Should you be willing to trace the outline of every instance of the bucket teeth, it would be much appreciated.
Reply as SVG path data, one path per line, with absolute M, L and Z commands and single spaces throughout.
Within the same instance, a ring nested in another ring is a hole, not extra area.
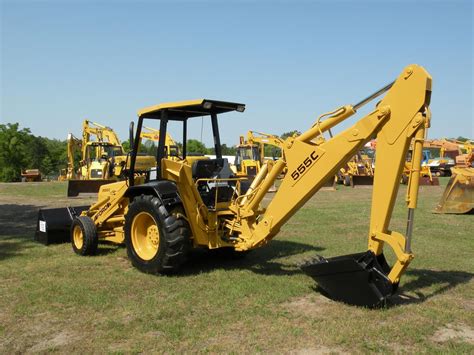
M 390 269 L 384 258 L 383 254 L 377 256 L 371 251 L 366 252 L 341 256 L 327 259 L 319 256 L 301 266 L 304 272 L 316 280 L 319 286 L 329 298 L 349 304 L 373 308 L 383 305 L 387 299 L 393 294 L 397 286 L 390 281 L 386 275 Z

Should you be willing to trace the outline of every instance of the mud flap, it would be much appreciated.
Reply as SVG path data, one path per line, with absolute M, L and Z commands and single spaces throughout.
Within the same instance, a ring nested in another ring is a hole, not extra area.
M 107 184 L 117 182 L 117 180 L 69 180 L 68 182 L 67 197 L 75 197 L 82 193 L 98 193 L 101 186 Z
M 388 279 L 387 275 L 390 269 L 383 254 L 377 256 L 371 251 L 347 255 L 326 259 L 319 256 L 314 260 L 308 262 L 301 266 L 304 272 L 317 281 L 318 285 L 329 298 L 352 305 L 361 306 L 372 308 L 384 305 L 386 300 L 396 291 L 398 284 L 394 284 Z
M 368 186 L 373 185 L 374 177 L 372 176 L 356 175 L 352 175 L 351 178 L 351 185 L 352 187 L 361 186 Z
M 70 241 L 70 229 L 74 217 L 80 215 L 82 211 L 87 210 L 90 206 L 81 206 L 79 207 L 72 207 L 48 209 L 40 209 L 38 215 L 36 230 L 34 239 L 39 242 L 46 245 L 57 243 L 62 243 Z

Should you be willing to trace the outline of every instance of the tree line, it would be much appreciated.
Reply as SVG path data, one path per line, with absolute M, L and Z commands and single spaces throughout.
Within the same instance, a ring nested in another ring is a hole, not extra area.
M 8 123 L 6 124 L 0 124 L 0 181 L 6 182 L 21 181 L 21 172 L 27 169 L 39 169 L 43 175 L 57 175 L 60 169 L 67 166 L 67 142 L 33 135 L 28 127 L 20 129 L 18 123 Z

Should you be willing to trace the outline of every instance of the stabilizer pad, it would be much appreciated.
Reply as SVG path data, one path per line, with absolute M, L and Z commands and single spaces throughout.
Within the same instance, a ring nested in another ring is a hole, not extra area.
M 390 280 L 386 276 L 390 269 L 383 255 L 375 256 L 374 252 L 368 251 L 367 252 L 347 255 L 326 259 L 319 256 L 301 266 L 304 272 L 316 280 L 320 288 L 326 293 L 328 297 L 337 301 L 341 301 L 348 304 L 373 308 L 384 304 L 387 298 L 395 292 L 397 285 L 392 284 Z

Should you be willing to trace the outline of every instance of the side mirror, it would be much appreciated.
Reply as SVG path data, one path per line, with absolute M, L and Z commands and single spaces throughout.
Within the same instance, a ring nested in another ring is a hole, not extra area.
M 129 131 L 129 141 L 131 150 L 135 149 L 134 148 L 134 122 L 132 121 L 130 122 Z

